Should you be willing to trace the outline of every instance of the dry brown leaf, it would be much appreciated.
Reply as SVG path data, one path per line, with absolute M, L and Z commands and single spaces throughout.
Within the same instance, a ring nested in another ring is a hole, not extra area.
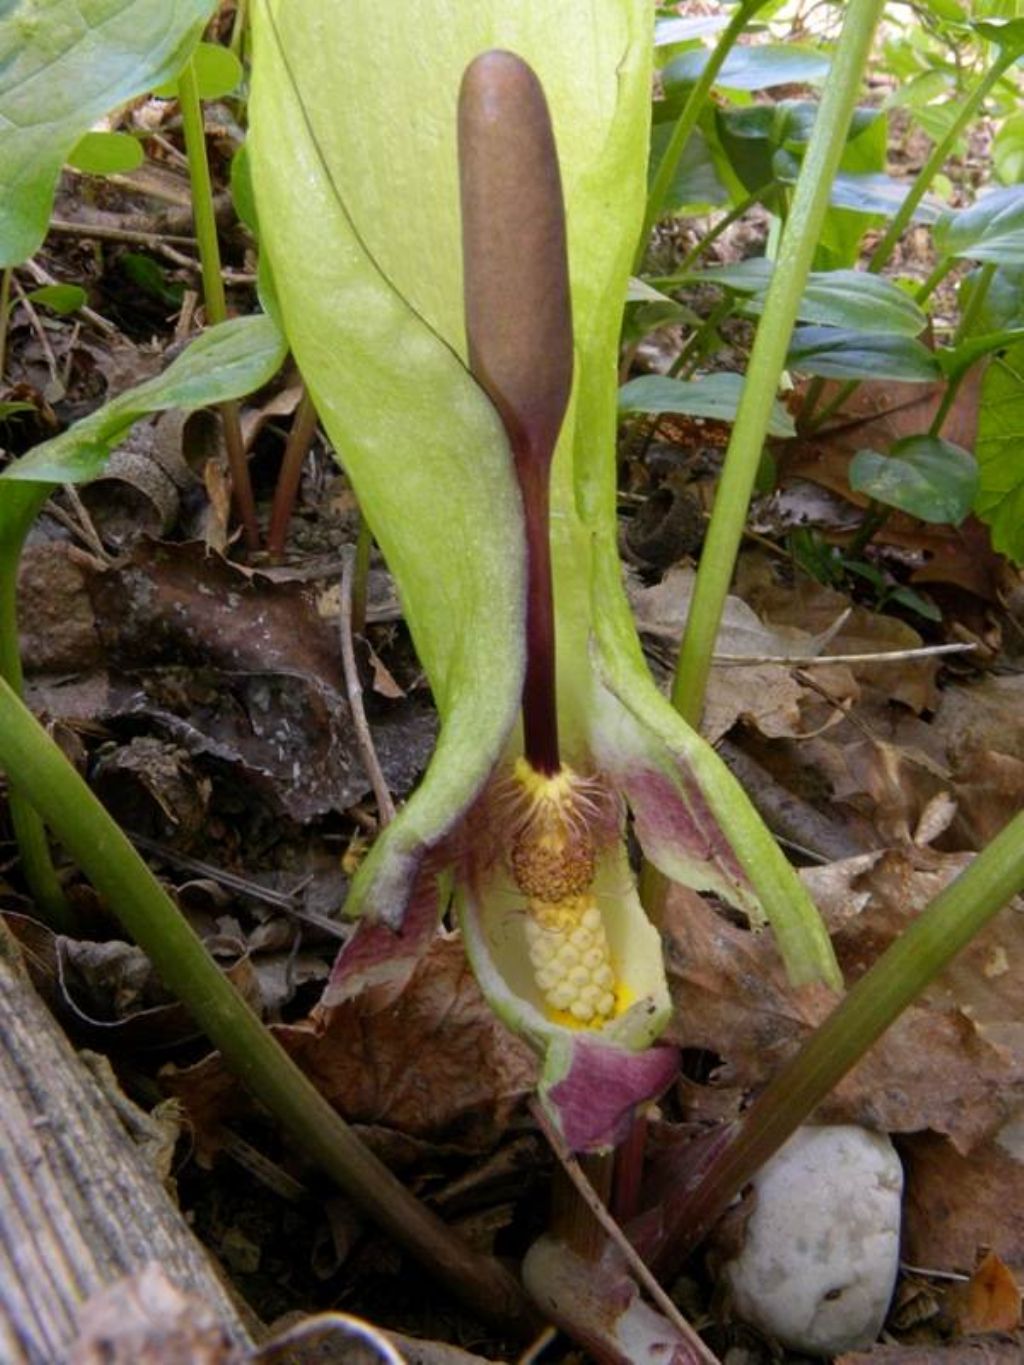
M 742 719 L 768 737 L 801 735 L 809 728 L 802 707 L 808 693 L 794 675 L 792 666 L 769 663 L 745 665 L 721 664 L 712 667 L 701 731 L 714 743 Z M 747 603 L 732 595 L 727 600 L 715 647 L 716 654 L 758 658 L 819 657 L 834 628 L 836 620 L 826 623 L 816 637 L 795 626 L 767 627 Z M 681 637 L 693 590 L 695 575 L 691 568 L 679 567 L 670 570 L 659 584 L 651 588 L 631 587 L 630 596 L 637 624 L 641 633 L 675 649 Z M 843 676 L 841 690 L 845 699 L 856 693 L 848 674 Z
M 936 1133 L 916 1133 L 900 1144 L 907 1172 L 907 1195 L 904 1226 L 905 1255 L 914 1264 L 942 1270 L 970 1271 L 981 1248 L 988 1248 L 1017 1268 L 1024 1271 L 1024 1164 L 996 1137 L 963 1156 L 950 1142 Z
M 231 1336 L 210 1307 L 195 1294 L 186 1293 L 175 1286 L 156 1262 L 151 1262 L 142 1269 L 120 1279 L 85 1301 L 79 1312 L 79 1336 L 66 1355 L 67 1365 L 241 1365 L 248 1353 L 231 1342 Z
M 496 1145 L 537 1080 L 536 1060 L 526 1045 L 507 1032 L 486 1005 L 468 965 L 459 939 L 441 936 L 434 941 L 401 995 L 388 1007 L 375 1012 L 359 999 L 349 1001 L 304 1024 L 274 1027 L 274 1035 L 332 1104 L 351 1122 L 396 1130 L 403 1134 L 468 1151 L 484 1151 Z M 166 1087 L 183 1101 L 197 1127 L 208 1135 L 232 1110 L 239 1095 L 216 1054 L 186 1070 L 165 1073 Z
M 1017 901 L 999 915 L 916 1004 L 908 1009 L 845 1079 L 818 1113 L 830 1121 L 853 1121 L 890 1132 L 912 1132 L 927 1128 L 947 1134 L 964 1153 L 997 1131 L 1024 1100 L 1024 1026 L 1020 1025 L 1019 981 L 1024 973 L 1024 916 Z M 832 997 L 823 987 L 792 989 L 786 982 L 770 934 L 759 936 L 726 920 L 694 894 L 674 889 L 669 898 L 665 925 L 670 976 L 677 1009 L 668 1037 L 679 1046 L 704 1049 L 723 1058 L 715 1083 L 750 1088 L 762 1085 L 831 1008 Z M 933 895 L 964 865 L 964 857 L 911 849 L 852 859 L 803 874 L 828 923 L 847 982 L 857 979 Z
M 877 1346 L 868 1351 L 845 1354 L 835 1359 L 834 1365 L 1020 1365 L 1024 1344 L 1020 1341 L 964 1341 L 949 1345 L 895 1345 Z
M 956 1318 L 959 1331 L 965 1335 L 1013 1331 L 1021 1324 L 1021 1290 L 1013 1274 L 998 1256 L 990 1251 L 984 1256 L 972 1275 L 962 1294 L 956 1295 Z
M 762 553 L 745 552 L 739 559 L 735 590 L 772 626 L 792 625 L 817 635 L 824 631 L 847 609 L 851 609 L 825 650 L 825 654 L 859 654 L 920 648 L 922 637 L 903 620 L 853 605 L 844 595 L 802 575 L 791 581 L 779 578 L 777 564 Z M 859 685 L 872 688 L 918 713 L 935 708 L 940 697 L 935 683 L 939 664 L 935 659 L 920 659 L 846 665 Z
M 143 719 L 187 754 L 211 756 L 299 821 L 352 806 L 370 790 L 352 736 L 336 628 L 317 613 L 314 588 L 293 580 L 277 581 L 239 568 L 195 543 L 178 545 L 145 543 L 117 566 L 104 567 L 79 555 L 74 562 L 73 592 L 87 596 L 92 618 L 73 637 L 82 643 L 86 667 L 102 661 L 109 675 L 103 684 L 91 676 L 78 685 L 48 686 L 44 697 L 30 691 L 33 700 L 45 700 L 52 714 L 103 720 L 129 716 L 136 725 Z M 437 718 L 421 698 L 411 697 L 395 702 L 380 702 L 370 720 L 378 756 L 389 786 L 399 795 L 408 790 L 424 767 L 434 744 Z M 62 669 L 82 668 L 66 652 L 61 657 Z M 26 668 L 34 670 L 37 658 L 28 650 Z M 48 591 L 45 575 L 38 591 Z

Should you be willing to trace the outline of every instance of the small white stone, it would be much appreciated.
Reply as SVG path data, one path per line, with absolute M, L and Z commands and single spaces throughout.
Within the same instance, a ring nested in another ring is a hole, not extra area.
M 754 1178 L 756 1204 L 746 1227 L 743 1249 L 723 1270 L 738 1314 L 774 1339 L 797 1351 L 830 1355 L 867 1347 L 876 1340 L 884 1321 L 898 1270 L 902 1184 L 901 1163 L 888 1136 L 850 1125 L 800 1128 Z

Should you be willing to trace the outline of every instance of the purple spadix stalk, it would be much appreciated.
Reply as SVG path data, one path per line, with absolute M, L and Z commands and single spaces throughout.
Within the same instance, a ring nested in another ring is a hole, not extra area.
M 500 414 L 510 443 L 523 502 L 527 550 L 526 671 L 522 698 L 525 758 L 536 771 L 552 776 L 560 767 L 555 685 L 555 630 L 549 522 L 549 489 L 552 458 L 570 395 L 573 372 L 573 336 L 564 207 L 557 154 L 545 95 L 533 70 L 513 53 L 496 49 L 479 55 L 465 70 L 459 98 L 458 136 L 463 248 L 465 317 L 470 370 Z

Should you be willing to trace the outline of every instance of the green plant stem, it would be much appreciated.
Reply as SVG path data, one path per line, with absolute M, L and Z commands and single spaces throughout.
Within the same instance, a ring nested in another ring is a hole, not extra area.
M 918 304 L 923 304 L 934 293 L 938 286 L 951 272 L 959 263 L 956 257 L 946 257 L 939 262 L 915 292 L 914 299 Z
M 872 498 L 869 502 L 863 520 L 846 552 L 849 559 L 857 558 L 887 521 L 893 509 L 882 505 Z
M 769 203 L 778 192 L 779 188 L 776 184 L 772 183 L 761 187 L 750 194 L 721 218 L 685 255 L 672 275 L 651 280 L 653 287 L 661 289 L 685 282 L 685 278 L 697 261 L 718 238 L 731 226 L 740 219 L 757 203 Z
M 10 814 L 24 877 L 39 916 L 55 931 L 71 935 L 78 929 L 77 918 L 65 895 L 54 866 L 44 823 L 33 806 L 20 791 L 12 789 L 8 795 Z M 50 485 L 12 491 L 10 485 L 5 485 L 9 499 L 20 498 L 25 503 L 18 517 L 8 514 L 0 544 L 0 676 L 19 697 L 23 687 L 23 676 L 20 656 L 17 613 L 17 587 L 18 567 L 25 536 L 51 489 Z
M 211 181 L 207 157 L 203 116 L 194 64 L 191 58 L 178 77 L 178 95 L 191 185 L 195 233 L 199 250 L 207 321 L 214 325 L 225 320 L 227 313 Z M 260 539 L 255 504 L 241 429 L 237 404 L 233 402 L 219 405 L 222 422 L 235 504 L 247 546 L 251 550 L 259 549 Z
M 0 385 L 3 381 L 3 375 L 6 363 L 6 349 L 10 301 L 10 294 L 13 271 L 13 267 L 5 267 L 0 274 Z
M 704 1237 L 731 1200 L 875 1042 L 885 1030 L 1015 893 L 1024 888 L 1024 815 L 1023 811 L 944 889 L 852 988 L 844 1000 L 770 1083 L 738 1123 L 729 1140 L 717 1151 L 683 1203 L 672 1210 L 673 1226 L 654 1260 L 657 1272 L 669 1275 Z
M 767 0 L 741 0 L 727 26 L 723 31 L 699 78 L 692 88 L 678 117 L 649 189 L 643 222 L 634 258 L 634 274 L 640 272 L 652 230 L 661 213 L 680 159 L 697 124 L 722 65 L 752 16 L 765 4 Z
M 711 338 L 716 335 L 719 324 L 731 315 L 735 307 L 735 300 L 730 294 L 719 301 L 699 327 L 695 329 L 668 370 L 670 376 L 675 377 L 683 373 L 688 375 L 706 353 Z
M 236 8 L 229 43 L 230 49 L 240 61 L 244 59 L 245 37 L 248 25 L 248 0 L 237 0 Z
M 295 413 L 283 455 L 272 505 L 267 538 L 267 550 L 272 563 L 283 557 L 287 533 L 294 507 L 303 465 L 317 428 L 318 414 L 307 389 L 306 389 Z
M 353 572 L 352 601 L 352 634 L 357 637 L 365 635 L 367 616 L 368 583 L 373 537 L 365 517 L 360 513 Z
M 234 1073 L 345 1192 L 369 1216 L 415 1256 L 428 1271 L 479 1314 L 506 1327 L 526 1327 L 527 1311 L 519 1286 L 498 1262 L 469 1248 L 407 1190 L 367 1148 L 285 1052 L 208 955 L 201 942 L 126 837 L 6 682 L 0 682 L 0 766 L 19 783 L 130 933 L 148 955 L 165 986 L 183 1002 Z
M 758 469 L 771 412 L 797 312 L 828 206 L 830 189 L 839 164 L 862 75 L 884 0 L 850 0 L 836 52 L 797 185 L 751 356 L 746 381 L 713 510 L 673 684 L 672 704 L 695 727 L 699 726 L 712 655 Z
M 957 139 L 973 118 L 979 107 L 995 85 L 1017 58 L 1012 48 L 1002 50 L 995 63 L 970 91 L 964 94 L 959 113 L 944 137 L 936 143 L 882 237 L 877 244 L 868 262 L 867 269 L 873 273 L 878 273 L 888 261 L 900 237 L 912 219 L 915 210 L 929 188 L 936 175 L 941 171 Z
M 962 312 L 953 341 L 954 348 L 969 336 L 988 294 L 996 269 L 995 263 L 989 262 L 981 265 L 966 307 Z M 929 429 L 929 435 L 938 437 L 953 406 L 970 367 L 960 370 L 949 379 Z

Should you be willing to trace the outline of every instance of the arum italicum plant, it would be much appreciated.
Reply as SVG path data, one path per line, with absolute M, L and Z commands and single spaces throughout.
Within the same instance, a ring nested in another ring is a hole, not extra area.
M 646 857 L 668 878 L 715 894 L 773 930 L 793 981 L 840 981 L 827 936 L 807 895 L 726 767 L 659 694 L 646 670 L 619 576 L 615 507 L 616 345 L 630 262 L 642 213 L 650 96 L 651 15 L 646 0 L 569 0 L 556 6 L 462 3 L 305 0 L 298 23 L 287 0 L 260 0 L 253 12 L 255 48 L 251 153 L 257 203 L 280 319 L 317 407 L 400 590 L 404 611 L 442 719 L 438 745 L 423 781 L 369 855 L 353 883 L 347 910 L 367 920 L 335 968 L 328 1004 L 369 982 L 397 990 L 452 892 L 469 959 L 491 1007 L 544 1057 L 541 1096 L 570 1144 L 584 1149 L 614 1142 L 632 1105 L 658 1091 L 672 1075 L 672 1053 L 652 1046 L 670 1014 L 659 935 L 639 902 L 623 839 L 627 807 Z

